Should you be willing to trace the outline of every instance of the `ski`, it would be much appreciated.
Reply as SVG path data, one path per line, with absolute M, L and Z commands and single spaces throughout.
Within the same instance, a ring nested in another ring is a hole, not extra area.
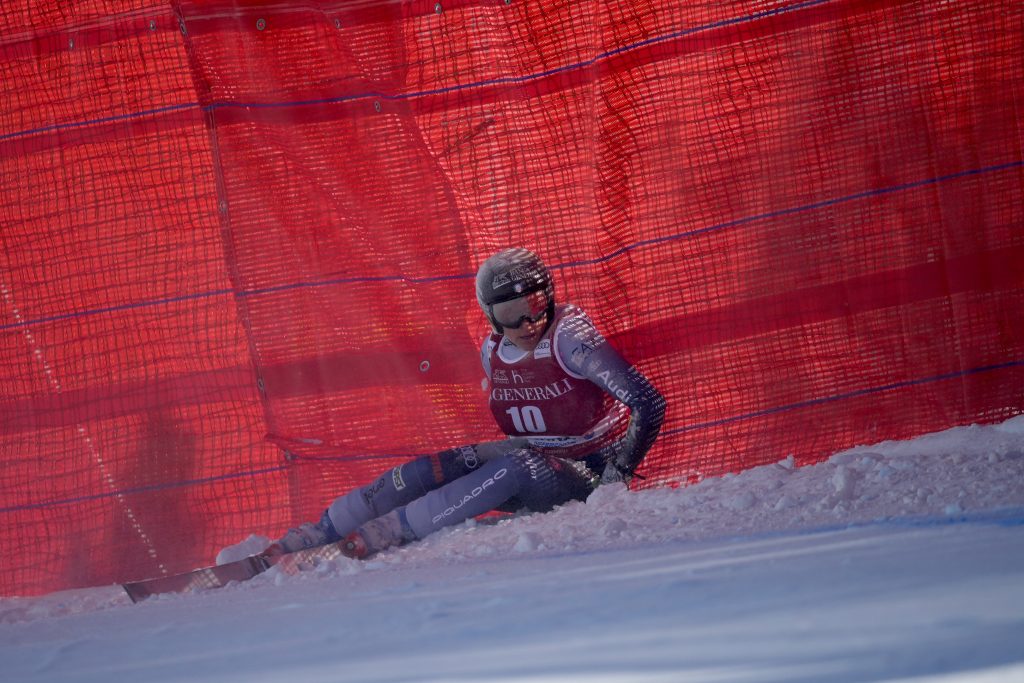
M 274 566 L 281 566 L 290 573 L 301 570 L 305 564 L 313 562 L 318 559 L 329 560 L 341 554 L 338 544 L 333 543 L 290 553 L 270 557 L 260 554 L 254 555 L 232 562 L 200 568 L 183 573 L 121 584 L 133 603 L 137 603 L 153 595 L 171 593 L 185 593 L 222 587 L 232 582 L 246 581 L 266 571 Z

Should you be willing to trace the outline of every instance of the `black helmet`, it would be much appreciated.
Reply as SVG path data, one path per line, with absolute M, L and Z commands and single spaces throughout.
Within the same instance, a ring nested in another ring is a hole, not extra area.
M 554 284 L 550 272 L 538 256 L 525 248 L 517 247 L 503 250 L 492 256 L 482 263 L 476 276 L 476 289 L 477 299 L 496 333 L 502 333 L 504 328 L 495 320 L 492 308 L 494 304 L 516 299 L 537 291 L 544 291 L 547 301 L 547 315 L 548 325 L 554 318 Z

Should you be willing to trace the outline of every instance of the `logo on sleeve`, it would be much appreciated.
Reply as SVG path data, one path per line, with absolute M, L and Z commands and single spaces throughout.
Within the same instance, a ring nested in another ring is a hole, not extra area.
M 586 341 L 581 341 L 578 345 L 573 348 L 571 352 L 571 359 L 573 364 L 578 367 L 582 367 L 585 361 L 594 350 L 596 347 L 595 345 Z
M 612 378 L 610 370 L 605 370 L 597 375 L 604 383 L 608 391 L 619 400 L 625 403 L 629 402 L 631 396 L 627 389 L 621 386 Z

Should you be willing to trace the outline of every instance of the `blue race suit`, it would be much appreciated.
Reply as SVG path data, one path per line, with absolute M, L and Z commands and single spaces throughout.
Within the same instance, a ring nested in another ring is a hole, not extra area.
M 422 538 L 435 530 L 496 509 L 546 511 L 572 500 L 585 500 L 600 481 L 619 481 L 629 478 L 653 443 L 664 419 L 665 401 L 656 389 L 602 337 L 589 318 L 572 304 L 557 307 L 553 319 L 533 351 L 523 352 L 499 334 L 492 334 L 483 342 L 482 361 L 487 378 L 490 408 L 508 440 L 469 445 L 419 457 L 383 474 L 377 480 L 336 499 L 324 514 L 341 538 L 370 520 L 404 506 L 403 516 L 416 538 Z

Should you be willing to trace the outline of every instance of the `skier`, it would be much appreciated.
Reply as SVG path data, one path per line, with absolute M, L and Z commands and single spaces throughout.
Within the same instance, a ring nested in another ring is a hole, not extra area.
M 436 530 L 493 510 L 543 512 L 572 500 L 585 500 L 599 483 L 629 482 L 660 430 L 666 401 L 651 383 L 604 339 L 583 311 L 571 304 L 555 305 L 553 276 L 536 254 L 519 247 L 495 253 L 480 266 L 476 280 L 476 296 L 494 331 L 483 341 L 481 357 L 489 389 L 489 407 L 507 439 L 458 447 L 414 459 L 387 472 L 369 484 L 339 497 L 325 510 L 319 522 L 299 525 L 263 552 L 271 556 L 338 541 L 345 556 L 360 558 L 425 537 Z

